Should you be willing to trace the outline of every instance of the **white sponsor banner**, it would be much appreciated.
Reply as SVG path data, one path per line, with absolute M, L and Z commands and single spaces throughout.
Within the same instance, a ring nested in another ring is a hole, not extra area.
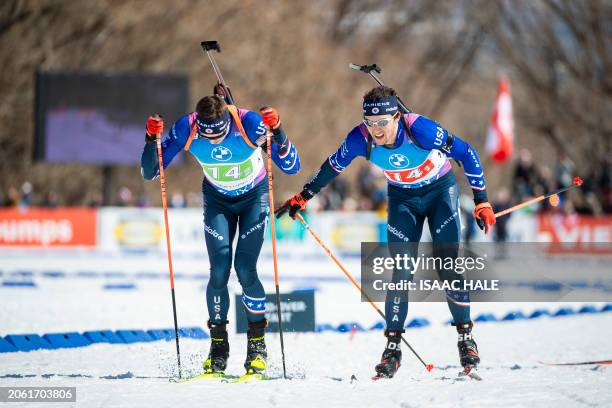
M 377 242 L 380 238 L 379 228 L 382 222 L 384 229 L 386 226 L 386 219 L 381 217 L 373 212 L 323 212 L 310 215 L 310 223 L 314 231 L 323 241 L 328 246 L 333 250 L 345 253 L 360 254 L 361 242 Z M 308 232 L 305 239 L 314 241 Z
M 98 245 L 101 250 L 134 251 L 150 250 L 166 252 L 163 212 L 161 208 L 143 208 L 107 207 L 99 209 L 98 236 Z M 308 214 L 307 218 L 313 230 L 333 252 L 359 254 L 361 241 L 370 242 L 379 240 L 380 223 L 385 221 L 374 213 L 364 212 L 355 213 L 337 212 L 325 212 L 321 213 Z M 169 224 L 172 249 L 173 253 L 204 254 L 206 250 L 204 239 L 204 229 L 202 209 L 169 209 Z M 277 233 L 278 250 L 287 254 L 302 256 L 312 254 L 326 254 L 297 220 L 291 222 L 296 224 L 290 226 L 295 233 Z M 268 236 L 261 251 L 263 255 L 271 253 L 271 241 Z M 212 235 L 219 234 L 215 231 L 209 231 Z M 281 221 L 277 220 L 277 228 Z
M 166 245 L 163 210 L 159 208 L 135 208 L 107 207 L 99 210 L 98 241 L 100 249 L 107 250 L 145 250 L 166 251 Z M 201 209 L 169 209 L 168 214 L 172 251 L 178 253 L 201 253 L 205 252 L 203 218 Z
M 103 250 L 150 250 L 166 253 L 166 246 L 163 213 L 161 208 L 139 208 L 107 207 L 99 210 L 98 234 L 98 247 Z M 386 239 L 387 229 L 386 217 L 373 212 L 323 212 L 306 214 L 306 217 L 313 230 L 325 244 L 337 255 L 359 255 L 362 242 L 375 242 Z M 187 209 L 169 209 L 169 221 L 172 251 L 179 254 L 206 255 L 202 209 L 193 208 Z M 326 256 L 323 250 L 297 220 L 288 222 L 288 217 L 277 221 L 277 240 L 279 255 L 300 257 L 314 255 Z M 537 217 L 518 213 L 512 216 L 508 223 L 509 242 L 535 242 L 537 233 Z M 272 253 L 268 227 L 268 231 L 261 255 L 268 256 Z M 475 241 L 492 240 L 492 234 L 486 236 L 478 230 Z M 431 241 L 426 222 L 421 241 Z M 208 233 L 216 237 L 219 233 L 211 229 Z M 238 231 L 234 241 L 235 246 L 240 233 Z

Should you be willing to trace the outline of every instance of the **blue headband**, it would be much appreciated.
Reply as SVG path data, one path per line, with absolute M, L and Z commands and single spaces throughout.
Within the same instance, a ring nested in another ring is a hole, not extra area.
M 218 137 L 225 136 L 226 132 L 229 128 L 230 122 L 230 115 L 227 110 L 221 117 L 212 119 L 203 119 L 196 115 L 196 121 L 198 128 L 198 132 L 199 136 L 206 138 L 210 138 L 209 135 L 219 135 Z
M 393 115 L 397 112 L 398 108 L 398 102 L 396 96 L 387 96 L 379 99 L 369 100 L 363 100 L 363 116 L 369 116 L 384 115 L 389 114 Z

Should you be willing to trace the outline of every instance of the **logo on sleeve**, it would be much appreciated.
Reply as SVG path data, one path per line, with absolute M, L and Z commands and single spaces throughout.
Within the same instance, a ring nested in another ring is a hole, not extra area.
M 444 136 L 444 129 L 439 126 L 437 126 L 436 129 L 436 135 L 434 143 L 434 145 L 439 146 L 441 146 L 443 142 Z
M 265 134 L 267 130 L 266 126 L 265 125 L 262 120 L 258 126 L 257 131 L 256 129 L 255 133 L 260 136 Z
M 389 164 L 395 168 L 404 168 L 408 166 L 409 165 L 409 161 L 407 157 L 402 154 L 392 154 L 389 158 Z
M 213 149 L 211 153 L 211 157 L 216 160 L 224 162 L 229 160 L 232 158 L 232 154 L 230 150 L 227 148 L 223 146 L 218 146 Z

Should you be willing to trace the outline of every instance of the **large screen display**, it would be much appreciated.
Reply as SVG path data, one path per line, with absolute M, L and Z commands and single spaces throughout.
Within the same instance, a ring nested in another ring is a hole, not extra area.
M 174 121 L 189 111 L 189 79 L 183 75 L 157 75 L 138 73 L 62 72 L 38 72 L 36 83 L 36 138 L 34 159 L 57 163 L 76 162 L 98 164 L 138 164 L 144 143 L 145 123 L 148 116 L 157 112 L 164 117 L 166 134 Z

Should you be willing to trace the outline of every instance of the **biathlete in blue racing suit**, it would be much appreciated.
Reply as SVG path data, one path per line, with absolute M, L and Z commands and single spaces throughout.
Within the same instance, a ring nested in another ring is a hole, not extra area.
M 291 217 L 295 217 L 296 212 L 304 209 L 308 201 L 350 165 L 357 156 L 365 157 L 382 170 L 388 182 L 388 219 L 387 232 L 388 242 L 419 243 L 425 219 L 427 220 L 433 243 L 451 243 L 452 256 L 457 256 L 460 236 L 459 191 L 449 158 L 457 160 L 463 165 L 464 172 L 472 189 L 476 206 L 474 215 L 485 232 L 496 222 L 491 206 L 488 202 L 483 170 L 477 153 L 470 145 L 425 116 L 412 113 L 402 115 L 399 110 L 396 92 L 390 88 L 381 86 L 373 89 L 363 97 L 363 122 L 351 130 L 336 152 L 323 162 L 318 172 L 304 187 L 302 192 L 293 197 L 277 210 L 277 217 L 288 211 Z M 408 291 L 388 290 L 385 304 L 387 343 L 380 363 L 376 366 L 377 376 L 392 377 L 399 367 L 401 360 L 400 344 L 408 309 Z M 471 328 L 469 292 L 447 290 L 447 302 L 459 335 L 458 345 L 461 363 L 464 367 L 473 367 L 480 362 L 476 345 L 472 337 Z M 413 276 L 409 269 L 396 269 L 393 273 L 393 282 L 411 280 Z M 444 277 L 445 271 L 439 269 L 440 278 Z
M 295 174 L 301 169 L 298 153 L 283 131 L 278 113 L 275 108 L 263 108 L 257 113 L 226 104 L 221 94 L 202 98 L 197 104 L 195 111 L 182 117 L 174 123 L 168 135 L 162 142 L 164 168 L 169 165 L 176 154 L 183 150 L 189 152 L 202 167 L 204 174 L 203 184 L 204 224 L 205 240 L 210 262 L 210 279 L 207 286 L 206 293 L 209 316 L 208 324 L 211 334 L 211 346 L 208 358 L 204 363 L 205 371 L 212 373 L 223 373 L 230 353 L 226 327 L 229 304 L 228 283 L 232 261 L 242 288 L 242 302 L 248 318 L 246 373 L 263 371 L 266 367 L 266 349 L 264 339 L 264 331 L 267 324 L 265 317 L 265 292 L 257 274 L 256 264 L 263 242 L 269 215 L 269 202 L 267 174 L 260 148 L 266 151 L 266 134 L 269 129 L 272 133 L 271 155 L 274 162 L 286 174 Z M 143 178 L 150 180 L 159 177 L 159 168 L 154 136 L 163 132 L 163 120 L 157 115 L 148 118 L 146 141 L 141 160 Z M 232 243 L 238 234 L 236 252 L 232 255 Z

